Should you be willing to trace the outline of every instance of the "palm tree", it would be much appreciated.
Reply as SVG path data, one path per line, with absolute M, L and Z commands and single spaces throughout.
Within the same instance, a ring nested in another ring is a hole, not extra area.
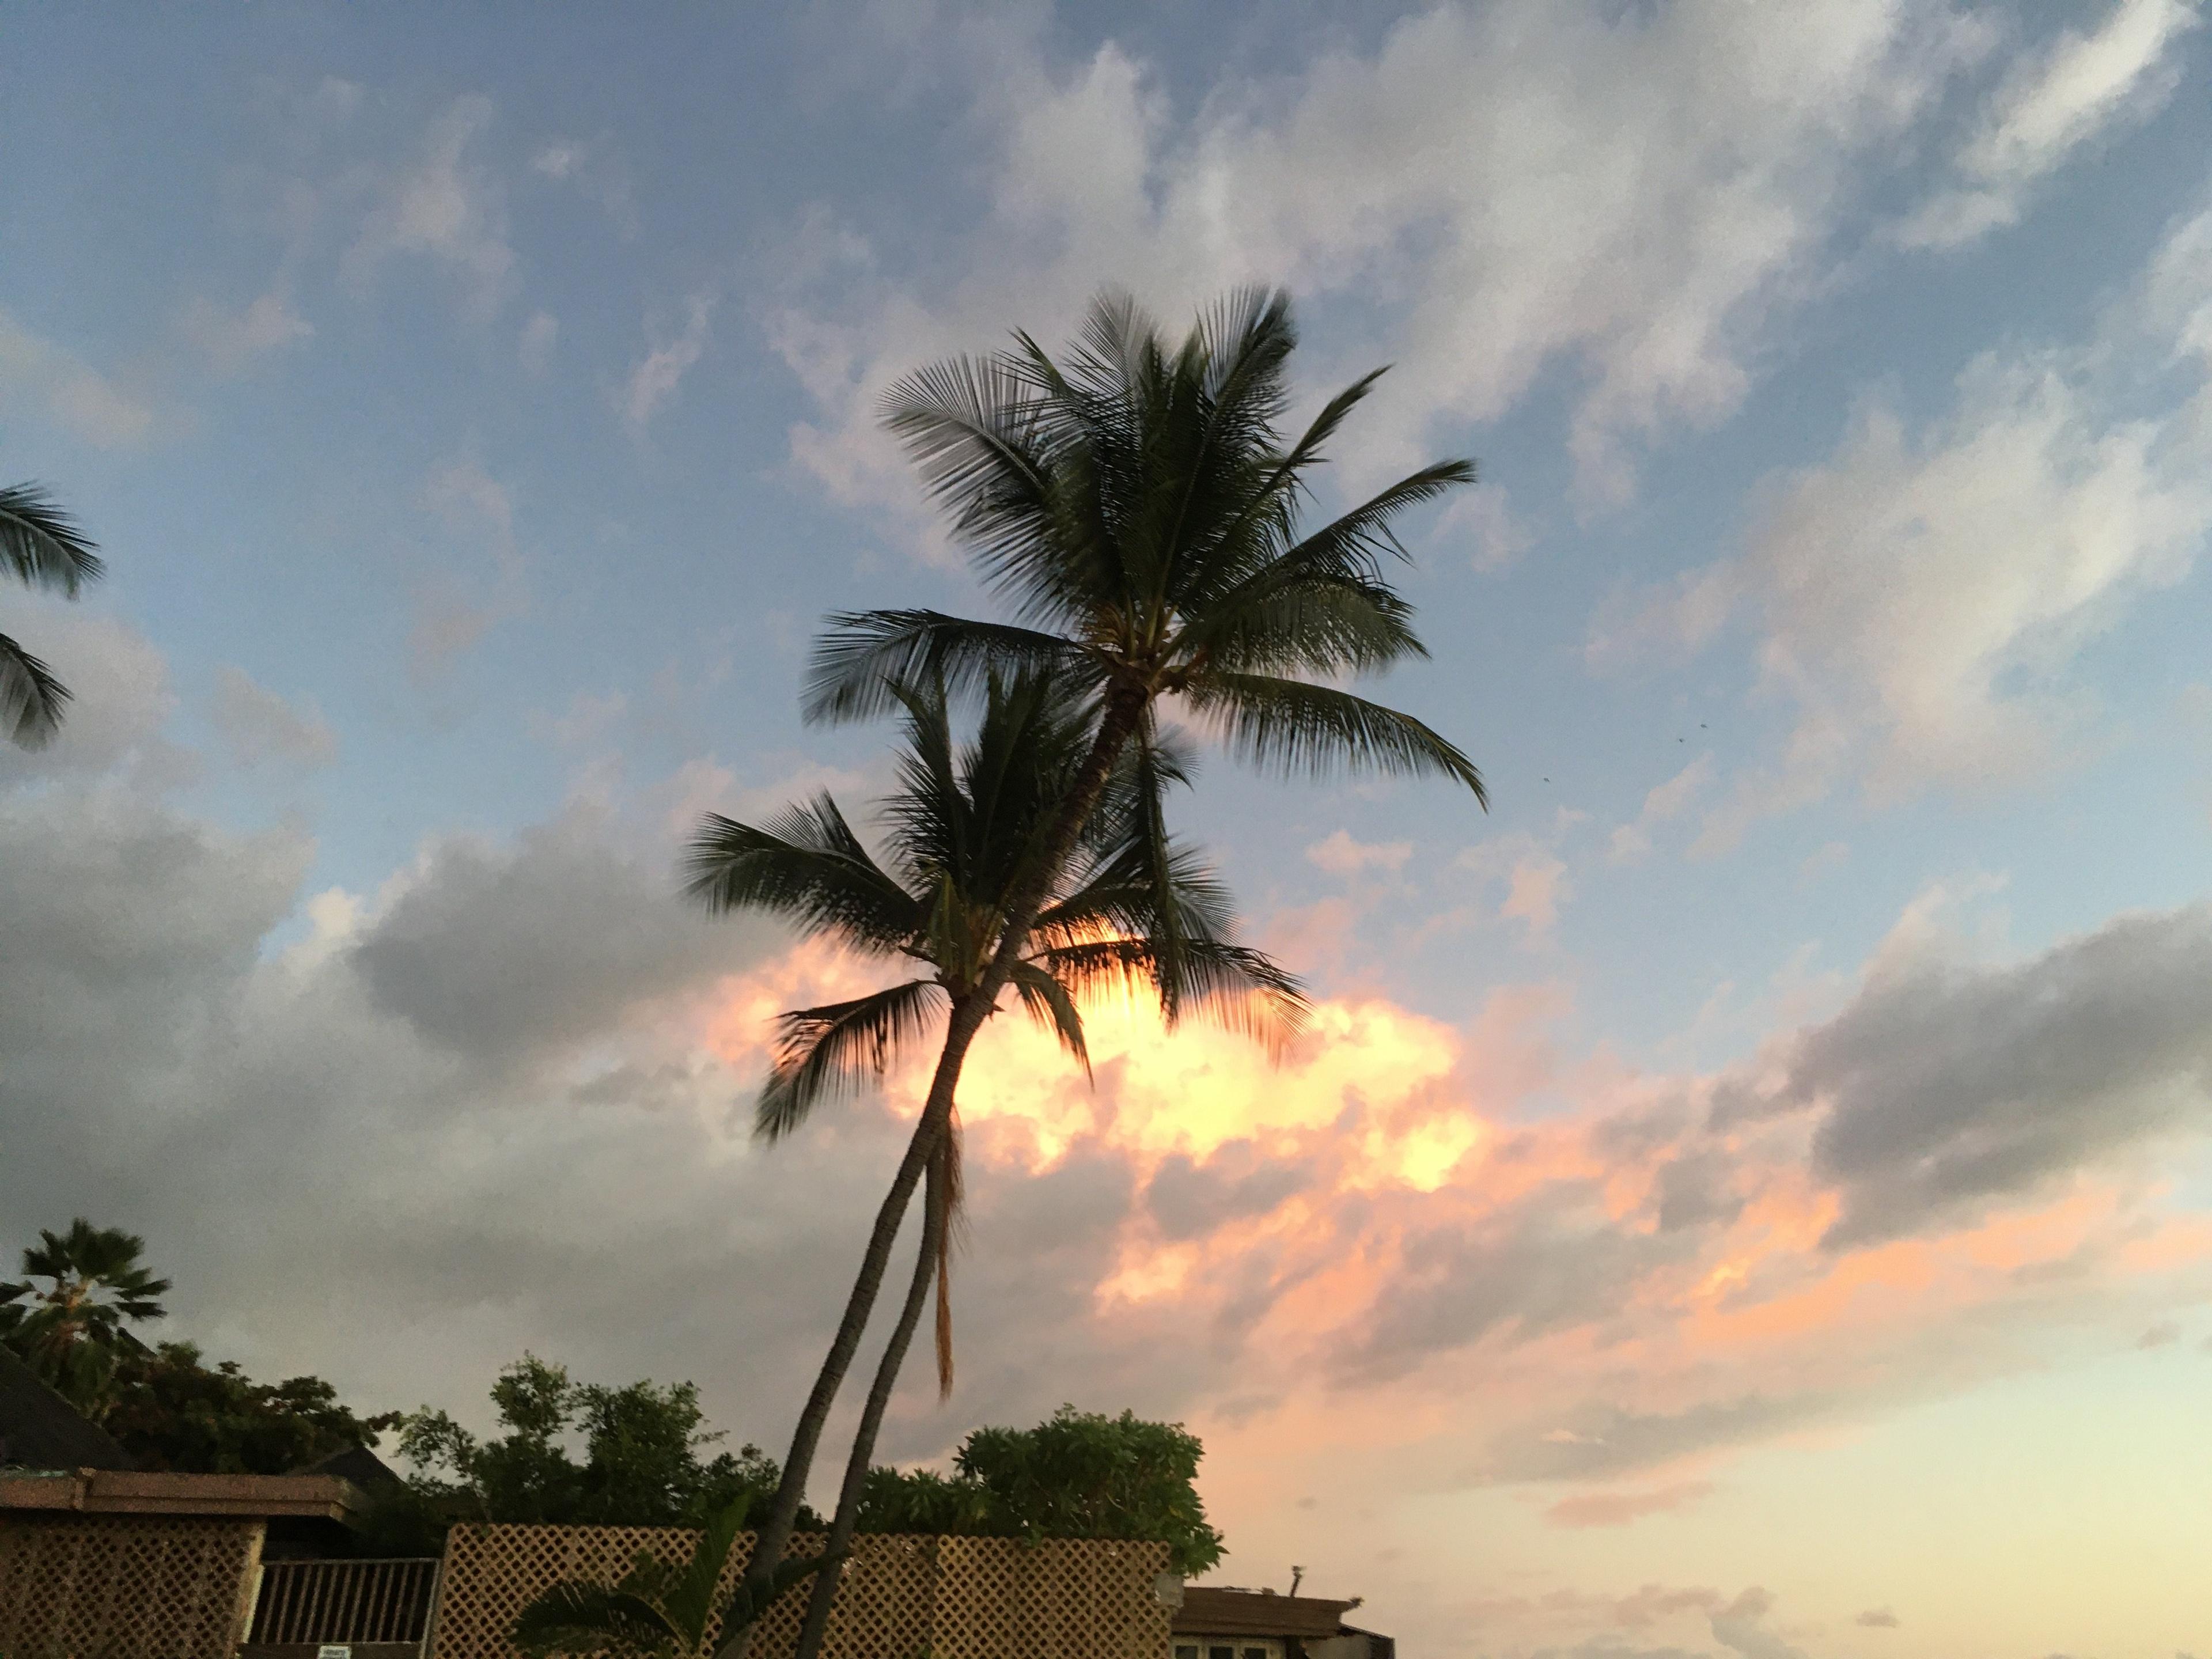
M 166 1316 L 159 1299 L 172 1285 L 141 1265 L 144 1239 L 116 1229 L 97 1228 L 80 1216 L 64 1235 L 41 1230 L 40 1244 L 22 1251 L 23 1281 L 0 1285 L 0 1340 L 3 1340 L 79 1410 L 95 1419 L 105 1413 L 106 1392 L 120 1353 L 147 1352 L 126 1325 Z M 29 1281 L 35 1278 L 51 1281 L 43 1290 Z
M 687 1564 L 663 1564 L 641 1551 L 626 1575 L 611 1585 L 587 1580 L 561 1581 L 537 1598 L 519 1614 L 509 1633 L 514 1644 L 533 1659 L 556 1656 L 617 1656 L 622 1659 L 705 1659 L 710 1638 L 722 1630 L 748 1630 L 786 1589 L 832 1563 L 829 1555 L 776 1564 L 761 1591 L 742 1584 L 720 1591 L 749 1507 L 749 1495 L 740 1498 L 710 1522 Z
M 35 483 L 0 486 L 0 569 L 27 586 L 58 591 L 74 599 L 83 584 L 98 580 L 105 569 L 95 546 Z M 5 634 L 0 634 L 0 726 L 17 745 L 33 750 L 49 742 L 60 726 L 70 693 L 44 663 Z
M 1377 382 L 1379 369 L 1332 398 L 1294 441 L 1282 433 L 1295 331 L 1284 295 L 1250 289 L 1226 298 L 1173 348 L 1130 301 L 1098 300 L 1063 364 L 1022 334 L 1010 350 L 928 367 L 891 389 L 885 412 L 987 580 L 1012 605 L 1014 623 L 975 622 L 921 609 L 836 614 L 816 650 L 806 704 L 810 718 L 844 721 L 889 711 L 896 685 L 933 682 L 969 694 L 998 676 L 1046 670 L 1085 696 L 1085 748 L 1019 882 L 1007 895 L 994 950 L 968 995 L 952 1006 L 925 1109 L 885 1205 L 901 1212 L 946 1129 L 967 1049 L 1026 954 L 1052 885 L 1115 776 L 1130 775 L 1141 802 L 1155 803 L 1164 779 L 1161 701 L 1182 708 L 1244 758 L 1282 773 L 1318 776 L 1345 769 L 1445 777 L 1485 799 L 1480 774 L 1467 756 L 1418 720 L 1352 695 L 1331 682 L 1426 654 L 1383 560 L 1407 555 L 1394 530 L 1401 514 L 1474 479 L 1472 462 L 1448 460 L 1421 468 L 1319 527 L 1304 528 L 1302 510 L 1329 440 Z M 797 1431 L 755 1563 L 777 1559 L 799 1504 L 819 1434 L 879 1288 L 890 1247 L 878 1225 Z M 1161 988 L 1172 1012 L 1179 990 L 1179 958 L 1164 951 Z
M 998 956 L 1008 897 L 1024 884 L 1090 740 L 1086 708 L 1052 676 L 1027 672 L 988 681 L 975 742 L 956 746 L 944 689 L 894 688 L 907 727 L 896 792 L 883 805 L 886 858 L 875 858 L 827 793 L 756 827 L 709 814 L 690 850 L 688 892 L 715 910 L 763 909 L 796 920 L 863 955 L 912 963 L 926 971 L 867 996 L 782 1014 L 775 1061 L 756 1107 L 756 1133 L 772 1143 L 795 1131 L 821 1101 L 880 1074 L 942 1012 L 957 1020 Z M 1170 1020 L 1202 1009 L 1273 1039 L 1296 1030 L 1304 1008 L 1295 983 L 1261 953 L 1233 943 L 1230 896 L 1190 849 L 1167 835 L 1158 816 L 1160 788 L 1187 777 L 1177 748 L 1157 744 L 1150 778 L 1119 768 L 1045 895 L 1009 976 L 1023 1007 L 1087 1066 L 1080 1000 L 1099 989 L 1144 988 L 1158 997 Z M 931 1128 L 923 1239 L 906 1306 L 876 1376 L 833 1523 L 830 1549 L 848 1542 L 881 1416 L 933 1281 L 937 1288 L 939 1389 L 951 1385 L 948 1267 L 961 1196 L 958 1120 L 948 1115 L 944 1135 Z M 911 1187 L 880 1208 L 870 1248 L 886 1256 L 903 1218 Z M 780 1559 L 789 1528 L 757 1551 L 753 1565 Z M 823 1617 L 835 1590 L 835 1570 L 816 1587 Z

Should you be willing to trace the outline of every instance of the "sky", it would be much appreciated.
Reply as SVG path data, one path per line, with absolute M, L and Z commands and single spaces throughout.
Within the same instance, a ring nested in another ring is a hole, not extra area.
M 1395 364 L 1337 447 L 1322 512 L 1437 456 L 1476 457 L 1484 482 L 1409 524 L 1406 587 L 1434 657 L 1375 686 L 1476 757 L 1492 806 L 1432 783 L 1285 784 L 1209 756 L 1179 817 L 1238 892 L 1248 934 L 1308 979 L 1314 1029 L 1279 1065 L 1233 1034 L 1094 1009 L 1091 1085 L 1033 1031 L 994 1021 L 963 1086 L 975 1222 L 956 1285 L 960 1384 L 942 1407 L 919 1365 L 894 1407 L 886 1452 L 938 1461 L 976 1424 L 1033 1422 L 1061 1402 L 1183 1419 L 1208 1446 L 1200 1488 L 1231 1547 L 1218 1581 L 1352 1596 L 1411 1654 L 1504 1659 L 1915 1659 L 2211 1653 L 2212 1344 L 2212 32 L 2194 0 L 1387 6 L 366 7 L 265 0 L 219 8 L 9 8 L 0 99 L 0 476 L 42 481 L 79 514 L 112 568 L 80 604 L 0 591 L 0 621 L 78 693 L 62 739 L 0 763 L 0 1249 L 81 1214 L 137 1231 L 176 1285 L 166 1330 L 264 1375 L 320 1372 L 365 1411 L 435 1401 L 481 1421 L 492 1376 L 527 1348 L 598 1381 L 693 1377 L 717 1426 L 780 1447 L 922 1088 L 910 1070 L 770 1152 L 746 1133 L 775 1011 L 871 983 L 872 969 L 762 923 L 708 921 L 678 901 L 673 862 L 703 811 L 757 816 L 823 787 L 861 813 L 890 779 L 885 730 L 806 726 L 797 696 L 811 630 L 830 609 L 912 604 L 992 613 L 874 413 L 891 379 L 946 354 L 1066 337 L 1094 293 L 1125 288 L 1174 327 L 1234 284 L 1281 283 L 1297 306 L 1301 403 Z

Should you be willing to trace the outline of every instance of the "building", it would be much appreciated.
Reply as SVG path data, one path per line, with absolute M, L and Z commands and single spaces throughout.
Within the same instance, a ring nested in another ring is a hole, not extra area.
M 1278 1594 L 1273 1590 L 1190 1586 L 1183 1589 L 1181 1604 L 1172 1611 L 1170 1659 L 1395 1659 L 1394 1640 L 1345 1623 L 1345 1615 L 1361 1604 L 1358 1598 L 1347 1601 Z
M 0 1345 L 0 1469 L 49 1471 L 130 1469 L 132 1462 L 112 1437 L 82 1416 L 14 1352 Z

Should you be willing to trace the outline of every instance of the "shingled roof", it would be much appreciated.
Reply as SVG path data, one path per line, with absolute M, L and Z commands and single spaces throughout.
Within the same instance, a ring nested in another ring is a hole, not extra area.
M 134 1465 L 112 1437 L 83 1418 L 12 1352 L 0 1346 L 0 1468 L 50 1470 L 130 1470 Z

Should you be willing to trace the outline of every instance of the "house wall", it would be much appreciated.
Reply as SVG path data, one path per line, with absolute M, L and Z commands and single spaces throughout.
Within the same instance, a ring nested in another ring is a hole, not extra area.
M 258 1519 L 93 1515 L 9 1515 L 0 1518 L 0 1652 L 33 1656 L 100 1656 L 100 1659 L 228 1659 L 246 1631 L 259 1566 L 264 1523 Z
M 1106 1540 L 1045 1540 L 1031 1547 L 1014 1539 L 864 1535 L 855 1539 L 823 1647 L 823 1659 L 899 1659 L 927 1650 L 933 1659 L 1168 1659 L 1169 1611 L 1153 1595 L 1154 1582 L 1167 1565 L 1164 1545 Z M 676 1529 L 463 1524 L 450 1534 L 429 1650 L 433 1659 L 518 1659 L 506 1636 L 521 1607 L 563 1577 L 614 1579 L 642 1550 L 662 1560 L 686 1559 L 697 1534 Z M 781 1599 L 755 1634 L 753 1659 L 786 1659 L 793 1650 L 808 1590 L 804 1585 Z M 792 1541 L 793 1553 L 818 1551 L 821 1539 L 801 1534 Z M 748 1534 L 732 1553 L 732 1583 L 753 1541 Z

